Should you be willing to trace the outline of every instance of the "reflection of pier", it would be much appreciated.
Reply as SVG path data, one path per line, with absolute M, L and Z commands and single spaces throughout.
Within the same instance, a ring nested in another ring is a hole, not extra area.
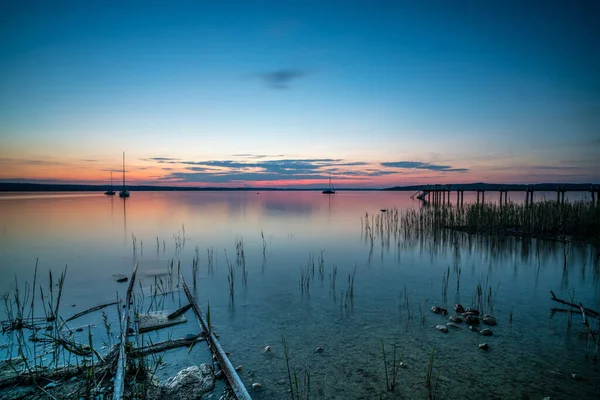
M 592 203 L 596 203 L 600 204 L 600 186 L 596 185 L 592 185 L 587 191 L 580 188 L 569 188 L 563 185 L 556 185 L 552 188 L 545 187 L 539 188 L 528 186 L 525 189 L 521 188 L 507 188 L 501 187 L 497 189 L 472 188 L 466 189 L 458 185 L 430 185 L 414 193 L 411 197 L 411 200 L 415 198 L 436 205 L 449 205 L 451 202 L 451 193 L 456 191 L 456 205 L 463 205 L 465 191 L 477 192 L 477 204 L 483 204 L 485 201 L 485 192 L 500 192 L 499 203 L 501 205 L 508 203 L 508 192 L 526 192 L 526 197 L 525 201 L 527 205 L 534 202 L 534 192 L 541 192 L 556 191 L 557 195 L 556 199 L 557 203 L 565 203 L 565 192 L 576 192 L 589 191 L 591 194 Z

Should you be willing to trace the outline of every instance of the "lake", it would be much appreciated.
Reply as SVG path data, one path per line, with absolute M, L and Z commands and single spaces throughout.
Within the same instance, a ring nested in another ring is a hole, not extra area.
M 114 282 L 113 274 L 130 275 L 136 262 L 139 266 L 136 294 L 141 299 L 157 290 L 175 291 L 152 303 L 146 298 L 141 308 L 173 310 L 188 303 L 185 296 L 165 274 L 173 261 L 175 276 L 178 262 L 188 285 L 192 286 L 192 262 L 198 254 L 199 266 L 194 292 L 203 312 L 210 306 L 211 321 L 234 365 L 244 365 L 239 374 L 248 388 L 257 381 L 264 389 L 250 392 L 254 399 L 287 399 L 289 386 L 281 336 L 289 347 L 290 367 L 296 370 L 302 387 L 306 370 L 310 375 L 310 399 L 427 398 L 426 377 L 430 355 L 434 346 L 432 378 L 439 399 L 476 398 L 528 399 L 599 398 L 600 368 L 592 359 L 598 343 L 590 339 L 580 313 L 573 313 L 570 327 L 567 313 L 550 310 L 565 307 L 551 300 L 550 289 L 561 299 L 573 298 L 589 308 L 600 310 L 599 272 L 593 248 L 576 244 L 566 251 L 563 243 L 507 238 L 500 240 L 449 232 L 439 237 L 413 240 L 395 233 L 375 232 L 373 242 L 365 231 L 365 214 L 370 221 L 383 220 L 395 210 L 418 209 L 422 203 L 410 199 L 410 192 L 341 191 L 332 196 L 313 191 L 222 191 L 216 192 L 134 192 L 127 200 L 95 193 L 0 193 L 0 293 L 5 293 L 32 280 L 38 259 L 38 284 L 47 285 L 49 269 L 56 278 L 68 266 L 60 311 L 66 317 L 93 306 L 124 297 L 127 284 Z M 483 309 L 498 319 L 489 338 L 469 330 L 465 324 L 444 334 L 434 327 L 448 322 L 448 317 L 432 313 L 431 306 L 445 307 L 452 313 L 453 304 L 476 305 L 478 284 L 483 288 Z M 157 374 L 161 380 L 190 365 L 211 362 L 205 344 L 197 344 L 189 354 L 186 348 L 167 352 Z M 403 364 L 398 373 L 395 392 L 387 393 L 382 347 L 384 341 L 389 364 L 395 339 Z M 72 322 L 72 327 L 91 325 L 97 348 L 115 342 L 106 334 L 99 311 Z M 187 313 L 188 323 L 145 335 L 154 342 L 199 332 L 192 313 Z M 228 262 L 234 270 L 234 292 L 232 301 L 228 284 Z M 106 308 L 114 332 L 118 331 L 117 310 Z M 567 193 L 570 199 L 587 199 L 590 193 Z M 523 202 L 525 193 L 508 193 L 512 201 Z M 556 193 L 536 193 L 536 199 L 555 199 Z M 498 193 L 487 192 L 486 201 L 497 201 Z M 475 200 L 476 193 L 465 193 L 464 203 Z M 489 343 L 489 351 L 480 350 L 479 343 Z M 301 277 L 310 278 L 309 284 L 301 285 Z M 86 329 L 78 340 L 88 340 Z M 595 330 L 599 321 L 590 320 Z

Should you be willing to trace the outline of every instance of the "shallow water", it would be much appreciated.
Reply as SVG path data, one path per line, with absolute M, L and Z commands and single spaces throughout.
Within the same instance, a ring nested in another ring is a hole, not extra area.
M 566 314 L 549 312 L 560 304 L 550 301 L 549 289 L 565 300 L 573 289 L 576 300 L 591 308 L 600 309 L 599 283 L 591 248 L 572 246 L 565 270 L 562 244 L 510 238 L 498 243 L 484 238 L 447 233 L 435 240 L 424 239 L 413 242 L 393 235 L 387 241 L 376 236 L 372 246 L 365 235 L 362 215 L 379 215 L 382 209 L 421 207 L 407 192 L 339 192 L 332 196 L 310 191 L 284 192 L 134 192 L 128 200 L 96 194 L 47 195 L 9 194 L 0 195 L 0 293 L 14 289 L 15 275 L 19 283 L 32 280 L 35 263 L 39 259 L 38 283 L 46 284 L 49 268 L 56 275 L 66 264 L 68 268 L 61 309 L 64 317 L 125 295 L 126 284 L 115 283 L 112 274 L 130 274 L 136 261 L 140 262 L 138 276 L 146 296 L 156 287 L 153 274 L 164 272 L 172 259 L 176 273 L 178 260 L 188 284 L 192 286 L 192 261 L 198 246 L 200 265 L 195 293 L 203 311 L 210 301 L 211 319 L 234 365 L 244 365 L 240 375 L 247 386 L 260 381 L 264 390 L 250 392 L 255 399 L 288 398 L 287 372 L 281 342 L 283 334 L 289 347 L 291 368 L 296 369 L 302 390 L 305 371 L 310 371 L 310 398 L 428 398 L 425 383 L 429 355 L 434 344 L 433 381 L 439 398 L 597 398 L 600 376 L 598 365 L 591 360 L 597 343 L 589 343 L 580 315 L 575 313 L 569 329 Z M 466 329 L 440 333 L 433 327 L 448 320 L 429 311 L 434 304 L 451 308 L 456 301 L 471 307 L 479 283 L 492 289 L 491 301 L 484 306 L 499 320 L 492 337 L 483 337 Z M 162 379 L 187 366 L 211 361 L 204 345 L 197 345 L 188 356 L 188 348 L 165 353 L 166 366 L 157 371 Z M 380 341 L 384 340 L 389 361 L 395 338 L 405 367 L 399 371 L 395 393 L 387 393 Z M 155 342 L 166 339 L 167 331 L 175 338 L 199 331 L 190 312 L 187 323 L 168 330 L 146 335 Z M 79 319 L 73 326 L 93 323 L 92 332 L 99 342 L 108 342 L 98 312 Z M 157 308 L 174 309 L 188 302 L 180 291 L 167 296 Z M 236 270 L 234 302 L 229 299 L 226 257 Z M 243 240 L 247 284 L 242 277 L 242 267 L 237 265 L 236 240 Z M 301 269 L 308 265 L 311 256 L 316 270 L 309 269 L 310 287 L 300 290 Z M 356 269 L 353 297 L 346 297 L 349 276 Z M 442 296 L 443 275 L 450 270 L 446 299 Z M 213 271 L 209 274 L 207 248 L 214 251 Z M 523 193 L 508 193 L 513 201 L 523 201 Z M 477 347 L 484 341 L 492 346 L 486 353 Z M 587 193 L 568 193 L 572 199 L 583 199 Z M 115 308 L 106 311 L 117 327 Z M 338 273 L 333 290 L 331 274 L 335 265 Z M 536 198 L 554 198 L 555 193 L 536 194 Z M 489 192 L 485 201 L 496 201 L 497 193 Z M 324 260 L 322 279 L 318 268 L 321 253 Z M 473 201 L 476 195 L 465 193 L 465 202 Z M 274 351 L 262 353 L 268 344 Z M 572 379 L 572 372 L 583 379 Z

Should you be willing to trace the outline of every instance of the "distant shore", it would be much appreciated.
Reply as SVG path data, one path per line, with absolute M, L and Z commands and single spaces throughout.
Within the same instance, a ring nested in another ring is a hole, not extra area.
M 546 183 L 529 185 L 525 184 L 501 184 L 479 183 L 470 183 L 462 184 L 440 185 L 439 188 L 448 187 L 453 190 L 457 188 L 467 191 L 481 190 L 494 191 L 504 190 L 511 191 L 524 191 L 529 188 L 538 191 L 555 191 L 561 187 L 570 191 L 589 191 L 593 187 L 597 187 L 598 184 L 587 183 L 583 184 L 553 183 Z M 0 192 L 88 192 L 105 191 L 110 187 L 107 185 L 54 184 L 24 183 L 0 183 Z M 143 185 L 126 186 L 129 191 L 320 191 L 324 188 L 283 188 L 261 187 L 186 187 Z M 387 188 L 336 188 L 336 191 L 419 191 L 435 185 L 413 185 L 411 186 L 398 186 Z

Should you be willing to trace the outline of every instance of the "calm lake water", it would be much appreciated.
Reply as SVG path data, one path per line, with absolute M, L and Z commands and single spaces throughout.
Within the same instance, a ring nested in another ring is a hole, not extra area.
M 563 244 L 509 238 L 500 242 L 450 233 L 434 240 L 407 240 L 401 236 L 375 237 L 372 245 L 365 233 L 362 217 L 384 215 L 380 210 L 420 208 L 420 202 L 411 200 L 409 192 L 339 192 L 331 197 L 314 191 L 282 192 L 135 192 L 126 200 L 94 193 L 0 194 L 0 293 L 13 291 L 16 278 L 20 285 L 32 280 L 37 258 L 39 263 L 38 284 L 47 285 L 49 269 L 56 275 L 68 265 L 61 307 L 63 317 L 125 296 L 126 284 L 114 282 L 113 274 L 131 274 L 135 261 L 139 262 L 137 296 L 150 295 L 173 260 L 176 275 L 178 261 L 188 284 L 192 286 L 192 259 L 199 253 L 196 295 L 203 311 L 210 301 L 211 320 L 234 365 L 244 365 L 240 375 L 248 388 L 254 381 L 263 384 L 263 390 L 250 392 L 255 399 L 289 399 L 286 367 L 281 340 L 283 334 L 289 347 L 290 364 L 302 382 L 306 370 L 310 371 L 310 399 L 427 398 L 426 373 L 430 352 L 434 345 L 433 381 L 437 383 L 437 398 L 569 399 L 598 398 L 600 391 L 600 367 L 591 359 L 598 344 L 590 340 L 580 314 L 574 314 L 572 327 L 568 328 L 568 313 L 550 311 L 561 305 L 550 300 L 550 289 L 565 300 L 573 290 L 575 301 L 594 309 L 600 309 L 600 287 L 592 249 L 574 245 L 568 253 L 565 270 Z M 443 334 L 434 327 L 449 320 L 430 311 L 435 304 L 451 310 L 454 303 L 473 306 L 478 284 L 492 289 L 492 300 L 483 307 L 497 318 L 492 337 L 484 337 L 463 327 Z M 162 380 L 187 366 L 211 361 L 205 344 L 198 344 L 188 355 L 188 349 L 169 351 L 157 373 Z M 388 361 L 395 338 L 405 367 L 399 371 L 395 393 L 387 393 L 381 343 L 385 341 Z M 188 323 L 146 335 L 154 342 L 199 331 L 191 311 L 187 313 Z M 98 312 L 73 321 L 71 328 L 91 324 L 97 348 L 109 343 Z M 188 303 L 174 281 L 172 295 L 162 296 L 159 305 L 145 300 L 144 309 L 175 309 Z M 227 259 L 235 270 L 234 301 L 229 298 Z M 243 241 L 246 281 L 237 259 L 236 242 Z M 309 264 L 310 287 L 300 290 L 301 270 Z M 115 333 L 118 327 L 115 308 L 106 309 Z M 353 297 L 346 296 L 349 276 L 355 270 Z M 536 199 L 555 199 L 555 193 L 536 193 Z M 512 201 L 523 201 L 525 193 L 509 193 Z M 443 276 L 449 271 L 447 294 L 443 296 Z M 589 193 L 568 193 L 572 199 L 584 199 Z M 498 193 L 487 192 L 485 201 L 497 201 Z M 477 347 L 484 342 L 491 346 L 487 353 Z M 161 290 L 172 289 L 165 276 Z M 465 202 L 474 200 L 475 194 L 465 193 Z M 212 272 L 209 268 L 209 254 L 213 253 Z M 273 352 L 263 353 L 264 346 L 271 346 Z M 333 268 L 338 270 L 333 288 Z M 87 329 L 80 339 L 87 341 Z

